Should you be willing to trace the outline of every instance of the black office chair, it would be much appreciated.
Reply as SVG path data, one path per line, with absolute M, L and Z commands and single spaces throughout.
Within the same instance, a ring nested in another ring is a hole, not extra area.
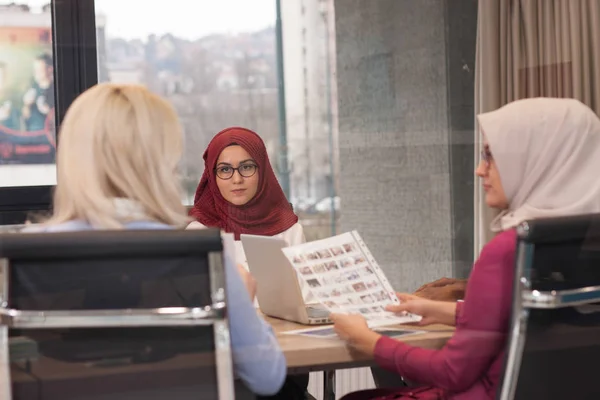
M 537 220 L 524 223 L 518 229 L 518 243 L 511 326 L 508 342 L 504 376 L 498 394 L 500 400 L 561 399 L 600 399 L 600 385 L 597 364 L 600 359 L 600 214 L 576 217 Z
M 0 294 L 0 362 L 8 360 L 11 352 L 11 370 L 0 369 L 0 397 L 18 399 L 128 399 L 233 399 L 235 395 L 226 308 L 224 272 L 221 259 L 222 244 L 219 230 L 196 230 L 188 231 L 92 231 L 84 232 L 0 235 Z

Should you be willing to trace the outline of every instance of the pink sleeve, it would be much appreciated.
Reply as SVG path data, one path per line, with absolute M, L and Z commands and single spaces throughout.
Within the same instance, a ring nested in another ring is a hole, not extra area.
M 414 347 L 387 337 L 380 338 L 375 347 L 375 359 L 382 367 L 395 372 L 409 380 L 455 392 L 465 391 L 484 375 L 493 360 L 503 348 L 510 312 L 515 245 L 515 235 L 508 236 L 506 232 L 494 239 L 482 252 L 472 271 L 467 288 L 465 302 L 457 303 L 456 316 L 457 320 L 456 331 L 442 350 L 433 350 Z

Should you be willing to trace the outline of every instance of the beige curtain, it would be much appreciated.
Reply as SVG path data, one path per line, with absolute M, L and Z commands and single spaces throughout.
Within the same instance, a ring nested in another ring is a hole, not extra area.
M 600 0 L 479 0 L 475 85 L 475 114 L 494 110 L 514 100 L 531 97 L 567 97 L 579 99 L 600 114 Z M 496 214 L 485 206 L 480 185 L 475 185 L 475 255 L 477 256 L 481 248 L 492 236 L 488 226 Z M 475 161 L 479 162 L 480 140 L 478 126 L 475 133 Z

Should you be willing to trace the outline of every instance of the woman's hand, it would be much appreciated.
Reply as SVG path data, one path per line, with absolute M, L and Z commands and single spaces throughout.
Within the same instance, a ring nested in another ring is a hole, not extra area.
M 400 293 L 396 294 L 401 303 L 398 305 L 388 305 L 385 310 L 397 313 L 406 312 L 422 316 L 421 321 L 417 322 L 416 325 L 423 326 L 434 324 L 454 325 L 456 316 L 456 303 L 436 301 L 425 299 L 415 295 Z
M 237 264 L 237 268 L 243 282 L 247 289 L 251 300 L 253 303 L 255 298 L 257 285 L 255 280 L 248 270 L 241 264 Z
M 432 282 L 428 283 L 420 287 L 414 294 L 421 297 L 431 300 L 442 301 L 456 301 L 464 298 L 467 280 L 462 280 L 451 278 L 442 278 Z
M 340 338 L 345 341 L 351 346 L 364 353 L 372 355 L 376 344 L 380 337 L 380 335 L 374 332 L 369 328 L 365 319 L 361 315 L 355 314 L 330 314 L 330 318 L 334 323 L 334 329 Z
M 416 325 L 423 326 L 437 323 L 441 323 L 437 319 L 435 315 L 436 302 L 431 300 L 421 298 L 421 297 L 414 295 L 402 293 L 396 293 L 397 296 L 401 303 L 397 305 L 388 305 L 385 310 L 400 314 L 401 313 L 406 312 L 418 315 L 423 318 Z
M 370 330 L 364 317 L 358 314 L 330 314 L 330 318 L 334 323 L 334 330 L 342 340 L 351 342 L 354 337 L 359 336 Z

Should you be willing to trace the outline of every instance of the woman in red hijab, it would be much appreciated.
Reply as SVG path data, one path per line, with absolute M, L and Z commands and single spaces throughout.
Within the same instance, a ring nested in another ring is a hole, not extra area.
M 190 214 L 197 220 L 191 224 L 220 228 L 229 233 L 233 233 L 237 241 L 241 234 L 249 234 L 271 236 L 281 235 L 286 239 L 303 235 L 302 229 L 277 180 L 268 158 L 265 146 L 261 138 L 254 132 L 244 128 L 233 127 L 223 130 L 213 138 L 204 154 L 205 169 L 196 192 L 193 209 Z
M 247 268 L 246 257 L 240 239 L 240 234 L 248 234 L 281 237 L 290 245 L 302 244 L 305 240 L 303 230 L 291 206 L 280 187 L 270 163 L 264 142 L 255 132 L 244 128 L 232 127 L 219 132 L 209 144 L 203 156 L 205 169 L 196 192 L 193 209 L 189 213 L 196 220 L 188 225 L 188 229 L 201 229 L 207 227 L 217 227 L 228 233 L 232 233 L 235 238 L 236 262 Z M 281 391 L 270 399 L 304 399 L 308 381 L 308 375 L 300 375 L 287 378 Z M 303 289 L 305 300 L 309 300 L 307 287 Z

